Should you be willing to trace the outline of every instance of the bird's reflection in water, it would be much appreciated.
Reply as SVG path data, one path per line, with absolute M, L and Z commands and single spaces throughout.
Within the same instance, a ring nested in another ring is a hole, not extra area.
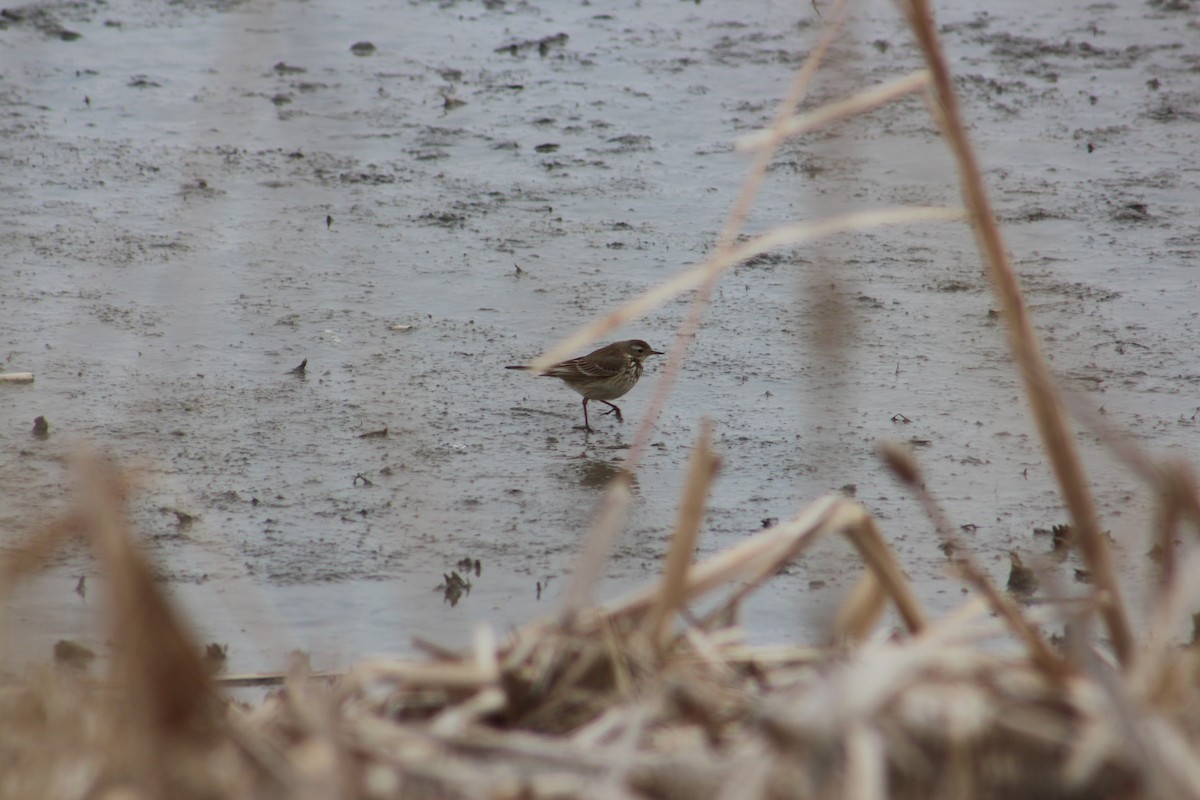
M 572 468 L 580 485 L 586 488 L 605 489 L 623 469 L 621 461 L 609 461 L 585 456 L 572 462 Z M 635 475 L 632 480 L 632 486 L 636 488 L 637 480 Z

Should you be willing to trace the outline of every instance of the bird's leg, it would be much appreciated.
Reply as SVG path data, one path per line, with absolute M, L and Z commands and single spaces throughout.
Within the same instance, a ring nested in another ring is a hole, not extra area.
M 610 407 L 610 411 L 602 412 L 605 414 L 615 414 L 618 421 L 623 423 L 623 417 L 621 411 L 618 406 L 615 405 L 606 401 L 601 400 L 604 404 Z
M 585 431 L 589 433 L 594 431 L 590 427 L 588 416 L 587 403 L 588 405 L 588 398 L 584 397 L 583 400 L 583 408 L 585 419 Z

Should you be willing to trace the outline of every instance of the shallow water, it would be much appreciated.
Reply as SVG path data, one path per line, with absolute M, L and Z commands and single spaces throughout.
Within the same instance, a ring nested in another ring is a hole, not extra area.
M 750 163 L 730 142 L 767 122 L 820 28 L 809 3 L 544 5 L 521 3 L 186 3 L 157 6 L 120 1 L 47 6 L 0 31 L 3 160 L 0 367 L 37 373 L 33 385 L 1 385 L 0 534 L 7 542 L 68 506 L 66 458 L 80 442 L 96 442 L 140 475 L 133 517 L 164 578 L 206 641 L 229 643 L 232 671 L 277 668 L 290 648 L 311 650 L 316 667 L 338 667 L 371 652 L 407 650 L 414 634 L 456 645 L 481 621 L 505 628 L 554 610 L 604 484 L 621 463 L 662 365 L 621 401 L 627 423 L 599 416 L 596 435 L 583 436 L 577 396 L 557 384 L 503 370 L 708 253 Z M 928 523 L 874 455 L 879 439 L 914 440 L 932 487 L 983 563 L 1003 582 L 1009 549 L 1046 550 L 1031 530 L 1065 520 L 968 229 L 944 224 L 876 230 L 754 260 L 725 278 L 639 474 L 629 525 L 607 569 L 606 598 L 656 576 L 700 418 L 713 418 L 724 463 L 699 550 L 713 554 L 828 491 L 849 490 L 878 517 L 929 608 L 944 611 L 962 598 Z M 1152 5 L 944 4 L 938 16 L 1005 233 L 1056 372 L 1108 420 L 1157 452 L 1192 455 L 1198 367 L 1194 353 L 1198 103 L 1191 16 Z M 785 146 L 747 224 L 751 233 L 791 220 L 900 203 L 958 203 L 953 166 L 920 99 L 913 97 Z M 94 617 L 102 582 L 79 549 L 64 554 L 10 601 L 10 653 L 41 658 L 60 637 L 104 648 Z M 860 568 L 846 544 L 829 541 L 800 560 L 753 599 L 745 621 L 755 639 L 815 639 Z M 864 3 L 813 88 L 812 102 L 830 100 L 921 66 L 902 22 L 888 3 Z M 1146 573 L 1146 497 L 1087 432 L 1080 436 L 1101 510 L 1135 595 Z M 670 350 L 686 304 L 677 301 L 619 332 Z M 452 608 L 435 588 L 461 558 L 481 561 L 470 595 Z M 36 415 L 50 420 L 49 439 L 29 435 Z M 83 574 L 96 591 L 72 592 Z M 64 42 L 53 24 L 82 35 Z

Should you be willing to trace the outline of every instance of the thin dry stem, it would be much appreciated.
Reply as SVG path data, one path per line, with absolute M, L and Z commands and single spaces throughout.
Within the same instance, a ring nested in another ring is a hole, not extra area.
M 863 640 L 876 625 L 881 617 L 885 608 L 886 595 L 880 582 L 873 571 L 865 569 L 846 599 L 841 603 L 833 625 L 833 642 L 838 643 L 849 643 Z
M 708 492 L 719 465 L 719 459 L 711 448 L 712 422 L 704 419 L 693 453 L 679 509 L 675 531 L 671 540 L 664 566 L 659 601 L 649 615 L 647 624 L 651 638 L 660 655 L 664 646 L 669 624 L 683 604 L 683 590 L 698 538 L 707 503 Z
M 709 259 L 686 268 L 676 275 L 653 287 L 599 319 L 585 325 L 531 362 L 530 373 L 535 374 L 612 331 L 644 315 L 650 311 L 724 273 L 741 262 L 779 247 L 809 243 L 830 236 L 886 225 L 961 221 L 966 217 L 962 208 L 935 206 L 905 206 L 845 213 L 813 222 L 781 226 L 749 239 L 741 244 L 715 252 Z M 676 350 L 672 349 L 669 354 L 673 362 Z
M 494 684 L 499 677 L 492 669 L 481 669 L 479 665 L 468 662 L 457 662 L 452 664 L 371 660 L 356 665 L 350 674 L 362 682 L 389 681 L 404 685 L 428 687 L 450 690 L 478 690 Z
M 108 576 L 111 632 L 115 651 L 114 677 L 137 693 L 131 705 L 145 714 L 144 722 L 156 736 L 177 732 L 195 723 L 213 696 L 207 674 L 198 655 L 199 650 L 154 580 L 152 570 L 132 541 L 122 508 L 126 492 L 122 477 L 110 465 L 96 457 L 86 457 L 80 460 L 84 508 L 91 510 L 87 529 L 104 573 Z
M 830 495 L 816 501 L 790 520 L 768 529 L 691 568 L 681 593 L 684 604 L 723 585 L 739 581 L 745 582 L 730 602 L 736 602 L 777 572 L 783 564 L 795 557 L 820 536 L 832 533 L 843 533 L 850 539 L 893 603 L 910 632 L 917 633 L 925 627 L 925 615 L 910 585 L 868 513 L 857 504 L 838 496 Z M 661 599 L 658 587 L 642 591 L 611 606 L 608 613 L 613 617 L 641 618 L 652 610 Z
M 593 589 L 601 578 L 607 557 L 624 523 L 631 497 L 632 475 L 623 469 L 611 482 L 597 511 L 582 552 L 572 572 L 563 613 L 563 621 L 569 621 L 572 617 L 591 603 Z
M 713 256 L 701 273 L 703 277 L 667 357 L 665 366 L 644 415 L 627 458 L 627 469 L 636 470 L 683 363 L 692 338 L 698 330 L 716 284 L 725 267 L 718 266 L 728 250 L 732 248 L 765 178 L 776 148 L 764 147 L 757 154 L 718 238 Z M 819 65 L 838 34 L 850 8 L 849 0 L 837 0 L 815 46 L 806 59 L 777 110 L 773 127 L 782 126 L 795 112 L 806 93 Z M 544 368 L 558 360 L 547 354 L 533 364 Z M 584 331 L 579 331 L 574 338 L 579 339 Z M 569 351 L 565 344 L 557 350 Z
M 151 567 L 134 543 L 123 509 L 129 489 L 124 476 L 98 455 L 80 454 L 75 460 L 81 487 L 75 520 L 79 520 L 107 580 L 107 620 L 112 648 L 110 683 L 118 692 L 122 729 L 121 744 L 135 784 L 151 796 L 165 796 L 171 783 L 177 756 L 203 748 L 217 727 L 216 698 L 196 643 L 156 582 Z
M 963 579 L 984 597 L 993 610 L 1026 646 L 1032 659 L 1049 677 L 1058 680 L 1068 674 L 1068 666 L 1052 649 L 1038 630 L 1025 616 L 1015 602 L 1007 595 L 1001 592 L 967 552 L 941 507 L 928 490 L 919 464 L 914 456 L 898 444 L 885 442 L 881 449 L 886 463 L 908 488 L 915 494 L 938 534 L 952 549 L 958 570 Z
M 873 726 L 859 723 L 853 726 L 846 737 L 847 764 L 847 772 L 845 796 L 847 800 L 884 800 L 888 795 L 886 788 L 886 750 L 880 732 Z
M 925 616 L 908 580 L 896 560 L 893 552 L 883 539 L 873 519 L 858 506 L 849 506 L 839 510 L 846 533 L 866 563 L 872 570 L 884 590 L 891 598 L 910 633 L 919 633 L 925 627 Z
M 799 553 L 821 535 L 833 529 L 837 510 L 843 505 L 854 505 L 840 496 L 828 495 L 813 502 L 791 519 L 765 530 L 698 564 L 688 570 L 682 596 L 685 603 L 727 584 L 744 580 L 753 585 L 777 571 L 782 564 Z M 640 619 L 659 599 L 659 586 L 637 592 L 609 606 L 609 615 Z
M 1163 580 L 1159 587 L 1159 594 L 1164 594 L 1176 577 L 1175 563 L 1176 558 L 1174 537 L 1179 523 L 1185 519 L 1190 523 L 1195 534 L 1200 535 L 1200 502 L 1194 470 L 1189 463 L 1181 460 L 1156 460 L 1128 436 L 1120 434 L 1101 417 L 1083 397 L 1069 392 L 1065 398 L 1073 416 L 1096 435 L 1112 453 L 1149 486 L 1160 500 L 1159 519 L 1154 527 L 1162 553 Z
M 735 150 L 750 151 L 765 147 L 776 147 L 783 139 L 797 136 L 871 110 L 910 93 L 921 90 L 928 86 L 930 77 L 928 70 L 919 70 L 906 76 L 862 91 L 840 101 L 827 104 L 805 114 L 791 118 L 781 126 L 766 129 L 742 136 L 735 143 Z
M 1138 700 L 1130 694 L 1128 684 L 1096 658 L 1091 658 L 1088 665 L 1097 685 L 1107 693 L 1111 705 L 1108 714 L 1119 723 L 1115 727 L 1122 740 L 1124 755 L 1137 767 L 1149 792 L 1148 796 L 1171 800 L 1175 798 L 1200 798 L 1200 770 L 1190 746 L 1178 741 L 1178 733 L 1156 720 Z
M 1149 631 L 1129 672 L 1129 684 L 1136 687 L 1141 694 L 1148 696 L 1155 694 L 1165 685 L 1167 676 L 1177 662 L 1179 653 L 1174 640 L 1174 633 L 1200 603 L 1200 582 L 1193 580 L 1184 580 L 1177 578 L 1163 583 L 1158 592 L 1150 617 Z M 1200 575 L 1200 547 L 1192 546 L 1188 555 L 1184 560 L 1180 575 Z
M 971 215 L 979 245 L 1009 325 L 1010 341 L 1030 399 L 1034 417 L 1075 526 L 1081 554 L 1093 574 L 1097 592 L 1108 597 L 1101 610 L 1119 661 L 1128 663 L 1133 650 L 1133 639 L 1108 549 L 1098 523 L 1095 509 L 1075 443 L 1068 429 L 1061 397 L 1052 383 L 991 206 L 977 158 L 969 140 L 955 94 L 952 77 L 938 37 L 932 11 L 927 0 L 909 0 L 908 20 L 926 58 L 939 111 L 938 117 L 958 165 L 964 198 Z

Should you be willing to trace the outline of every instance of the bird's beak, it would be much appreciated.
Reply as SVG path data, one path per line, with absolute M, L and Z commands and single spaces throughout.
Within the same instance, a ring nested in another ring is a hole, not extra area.
M 652 354 L 663 355 L 666 353 L 663 351 L 657 351 L 652 349 L 650 352 Z

